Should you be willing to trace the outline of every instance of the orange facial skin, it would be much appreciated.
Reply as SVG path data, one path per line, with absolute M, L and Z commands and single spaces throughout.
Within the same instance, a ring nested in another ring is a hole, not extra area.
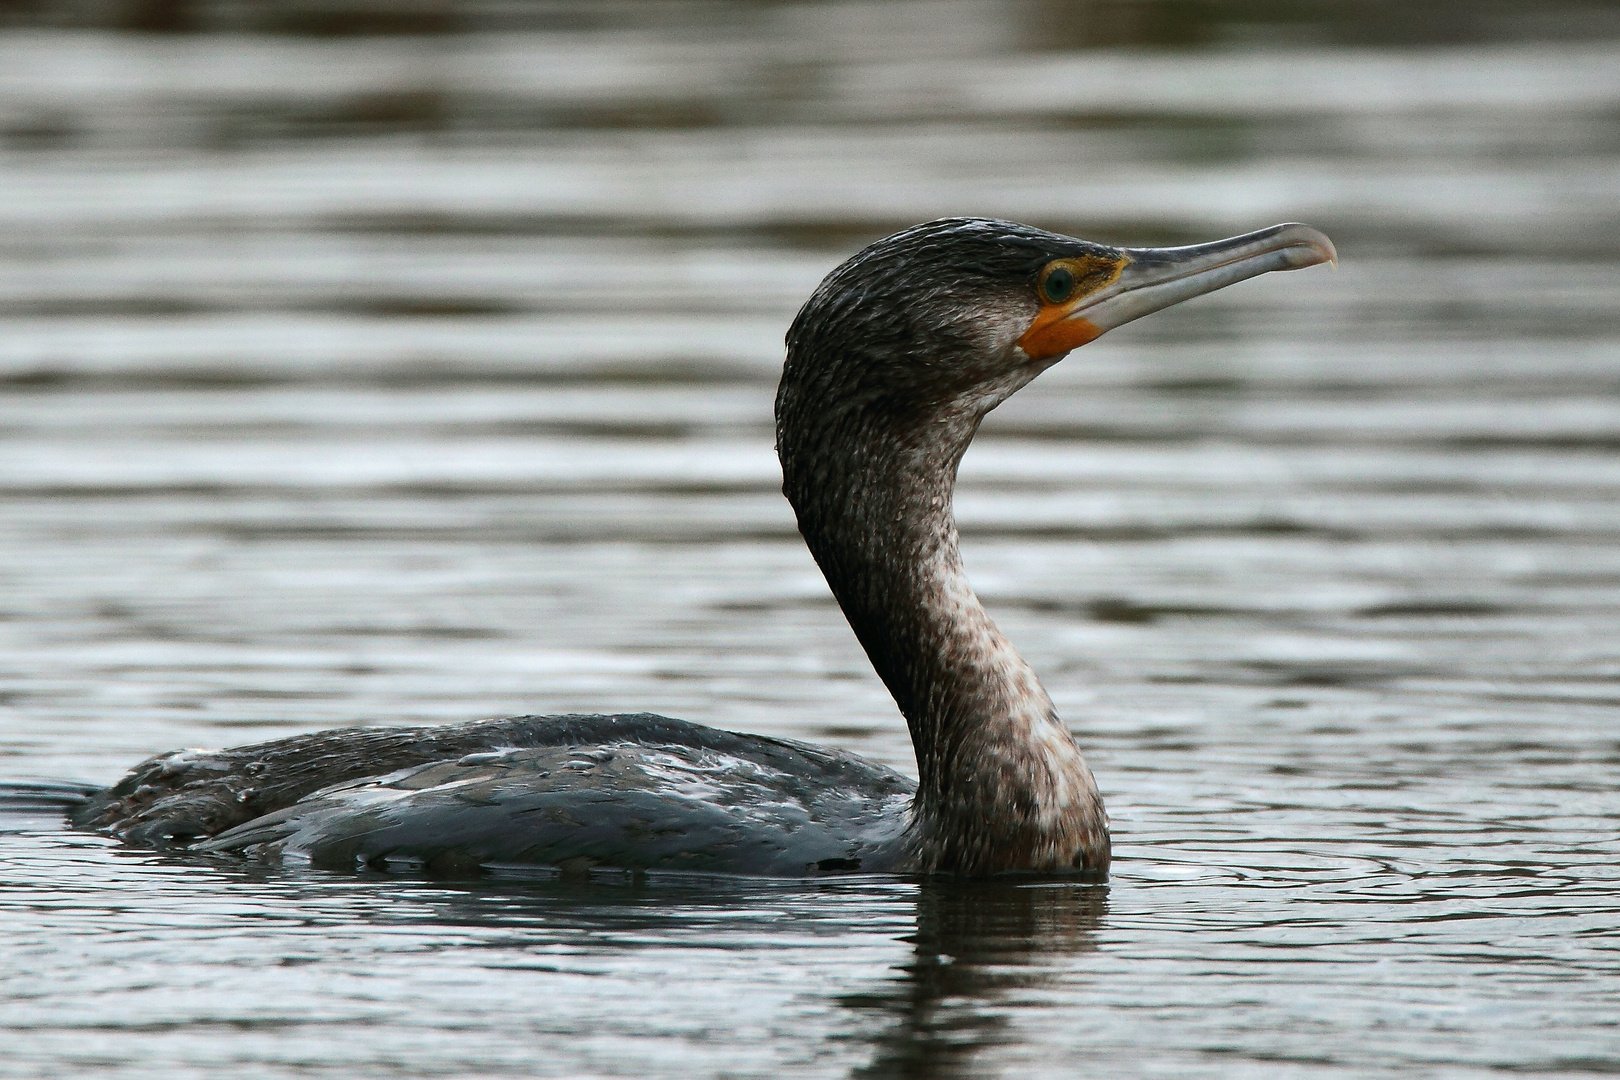
M 1065 305 L 1045 305 L 1017 343 L 1031 360 L 1042 360 L 1056 356 L 1088 343 L 1100 335 L 1103 331 L 1081 316 L 1069 317 L 1068 312 L 1075 306 L 1072 302 Z
M 1036 290 L 1043 304 L 1017 344 L 1031 360 L 1042 360 L 1057 356 L 1088 343 L 1104 331 L 1085 318 L 1072 314 L 1098 291 L 1113 283 L 1131 260 L 1121 254 L 1116 258 L 1092 256 L 1058 260 L 1044 267 Z M 1046 297 L 1045 285 L 1047 278 L 1059 267 L 1067 269 L 1074 275 L 1075 284 L 1072 294 L 1060 302 L 1052 302 Z

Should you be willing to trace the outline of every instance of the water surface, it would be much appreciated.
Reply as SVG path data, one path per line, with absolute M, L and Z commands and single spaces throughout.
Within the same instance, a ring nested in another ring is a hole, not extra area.
M 823 273 L 870 238 L 937 214 L 992 213 L 1118 243 L 1192 242 L 1300 218 L 1335 236 L 1343 269 L 1268 276 L 1120 330 L 1069 358 L 992 417 L 964 464 L 958 505 L 970 574 L 1085 746 L 1114 818 L 1116 868 L 1108 887 L 890 881 L 459 883 L 285 872 L 157 857 L 19 813 L 0 828 L 0 1075 L 209 1076 L 1481 1076 L 1619 1072 L 1620 352 L 1620 24 L 1609 5 L 1435 5 L 1418 14 L 1327 3 L 1282 10 L 1231 1 L 1212 5 L 987 3 L 467 7 L 454 17 L 342 8 L 137 7 L 97 28 L 43 4 L 0 28 L 0 774 L 111 781 L 138 758 L 176 747 L 240 743 L 345 723 L 429 723 L 526 712 L 652 710 L 731 728 L 837 744 L 911 772 L 905 731 L 797 538 L 771 451 L 770 405 L 786 322 Z

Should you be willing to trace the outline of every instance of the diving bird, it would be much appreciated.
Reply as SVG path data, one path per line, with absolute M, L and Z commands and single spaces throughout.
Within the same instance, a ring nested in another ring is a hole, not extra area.
M 1018 872 L 1106 877 L 1111 853 L 1108 820 L 1092 772 L 1034 672 L 994 624 L 966 580 L 951 506 L 958 465 L 986 414 L 1068 353 L 1120 324 L 1259 274 L 1337 260 L 1329 238 L 1304 224 L 1284 224 L 1214 243 L 1168 248 L 1116 248 L 997 219 L 943 219 L 916 226 L 875 242 L 828 273 L 791 323 L 776 404 L 776 438 L 786 498 L 839 606 L 910 728 L 918 781 L 838 749 L 711 728 L 651 714 L 525 716 L 448 726 L 330 730 L 220 751 L 183 750 L 151 758 L 77 809 L 75 823 L 145 845 L 303 862 L 320 867 L 394 869 L 456 875 L 515 866 L 581 873 L 597 868 L 787 876 L 862 873 L 992 875 Z

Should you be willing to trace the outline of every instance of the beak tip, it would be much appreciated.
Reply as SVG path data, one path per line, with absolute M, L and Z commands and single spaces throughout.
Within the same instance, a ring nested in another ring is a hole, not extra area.
M 1275 235 L 1289 247 L 1300 251 L 1299 260 L 1292 268 L 1298 268 L 1325 263 L 1337 270 L 1339 261 L 1335 245 L 1326 234 L 1315 228 L 1301 223 L 1289 223 L 1275 227 Z

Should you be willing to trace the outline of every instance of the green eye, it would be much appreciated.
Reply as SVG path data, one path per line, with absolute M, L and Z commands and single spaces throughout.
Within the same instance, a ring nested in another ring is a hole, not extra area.
M 1075 280 L 1073 273 L 1065 267 L 1059 267 L 1055 268 L 1048 273 L 1043 284 L 1043 291 L 1047 300 L 1053 303 L 1061 303 L 1070 297 L 1074 290 Z

